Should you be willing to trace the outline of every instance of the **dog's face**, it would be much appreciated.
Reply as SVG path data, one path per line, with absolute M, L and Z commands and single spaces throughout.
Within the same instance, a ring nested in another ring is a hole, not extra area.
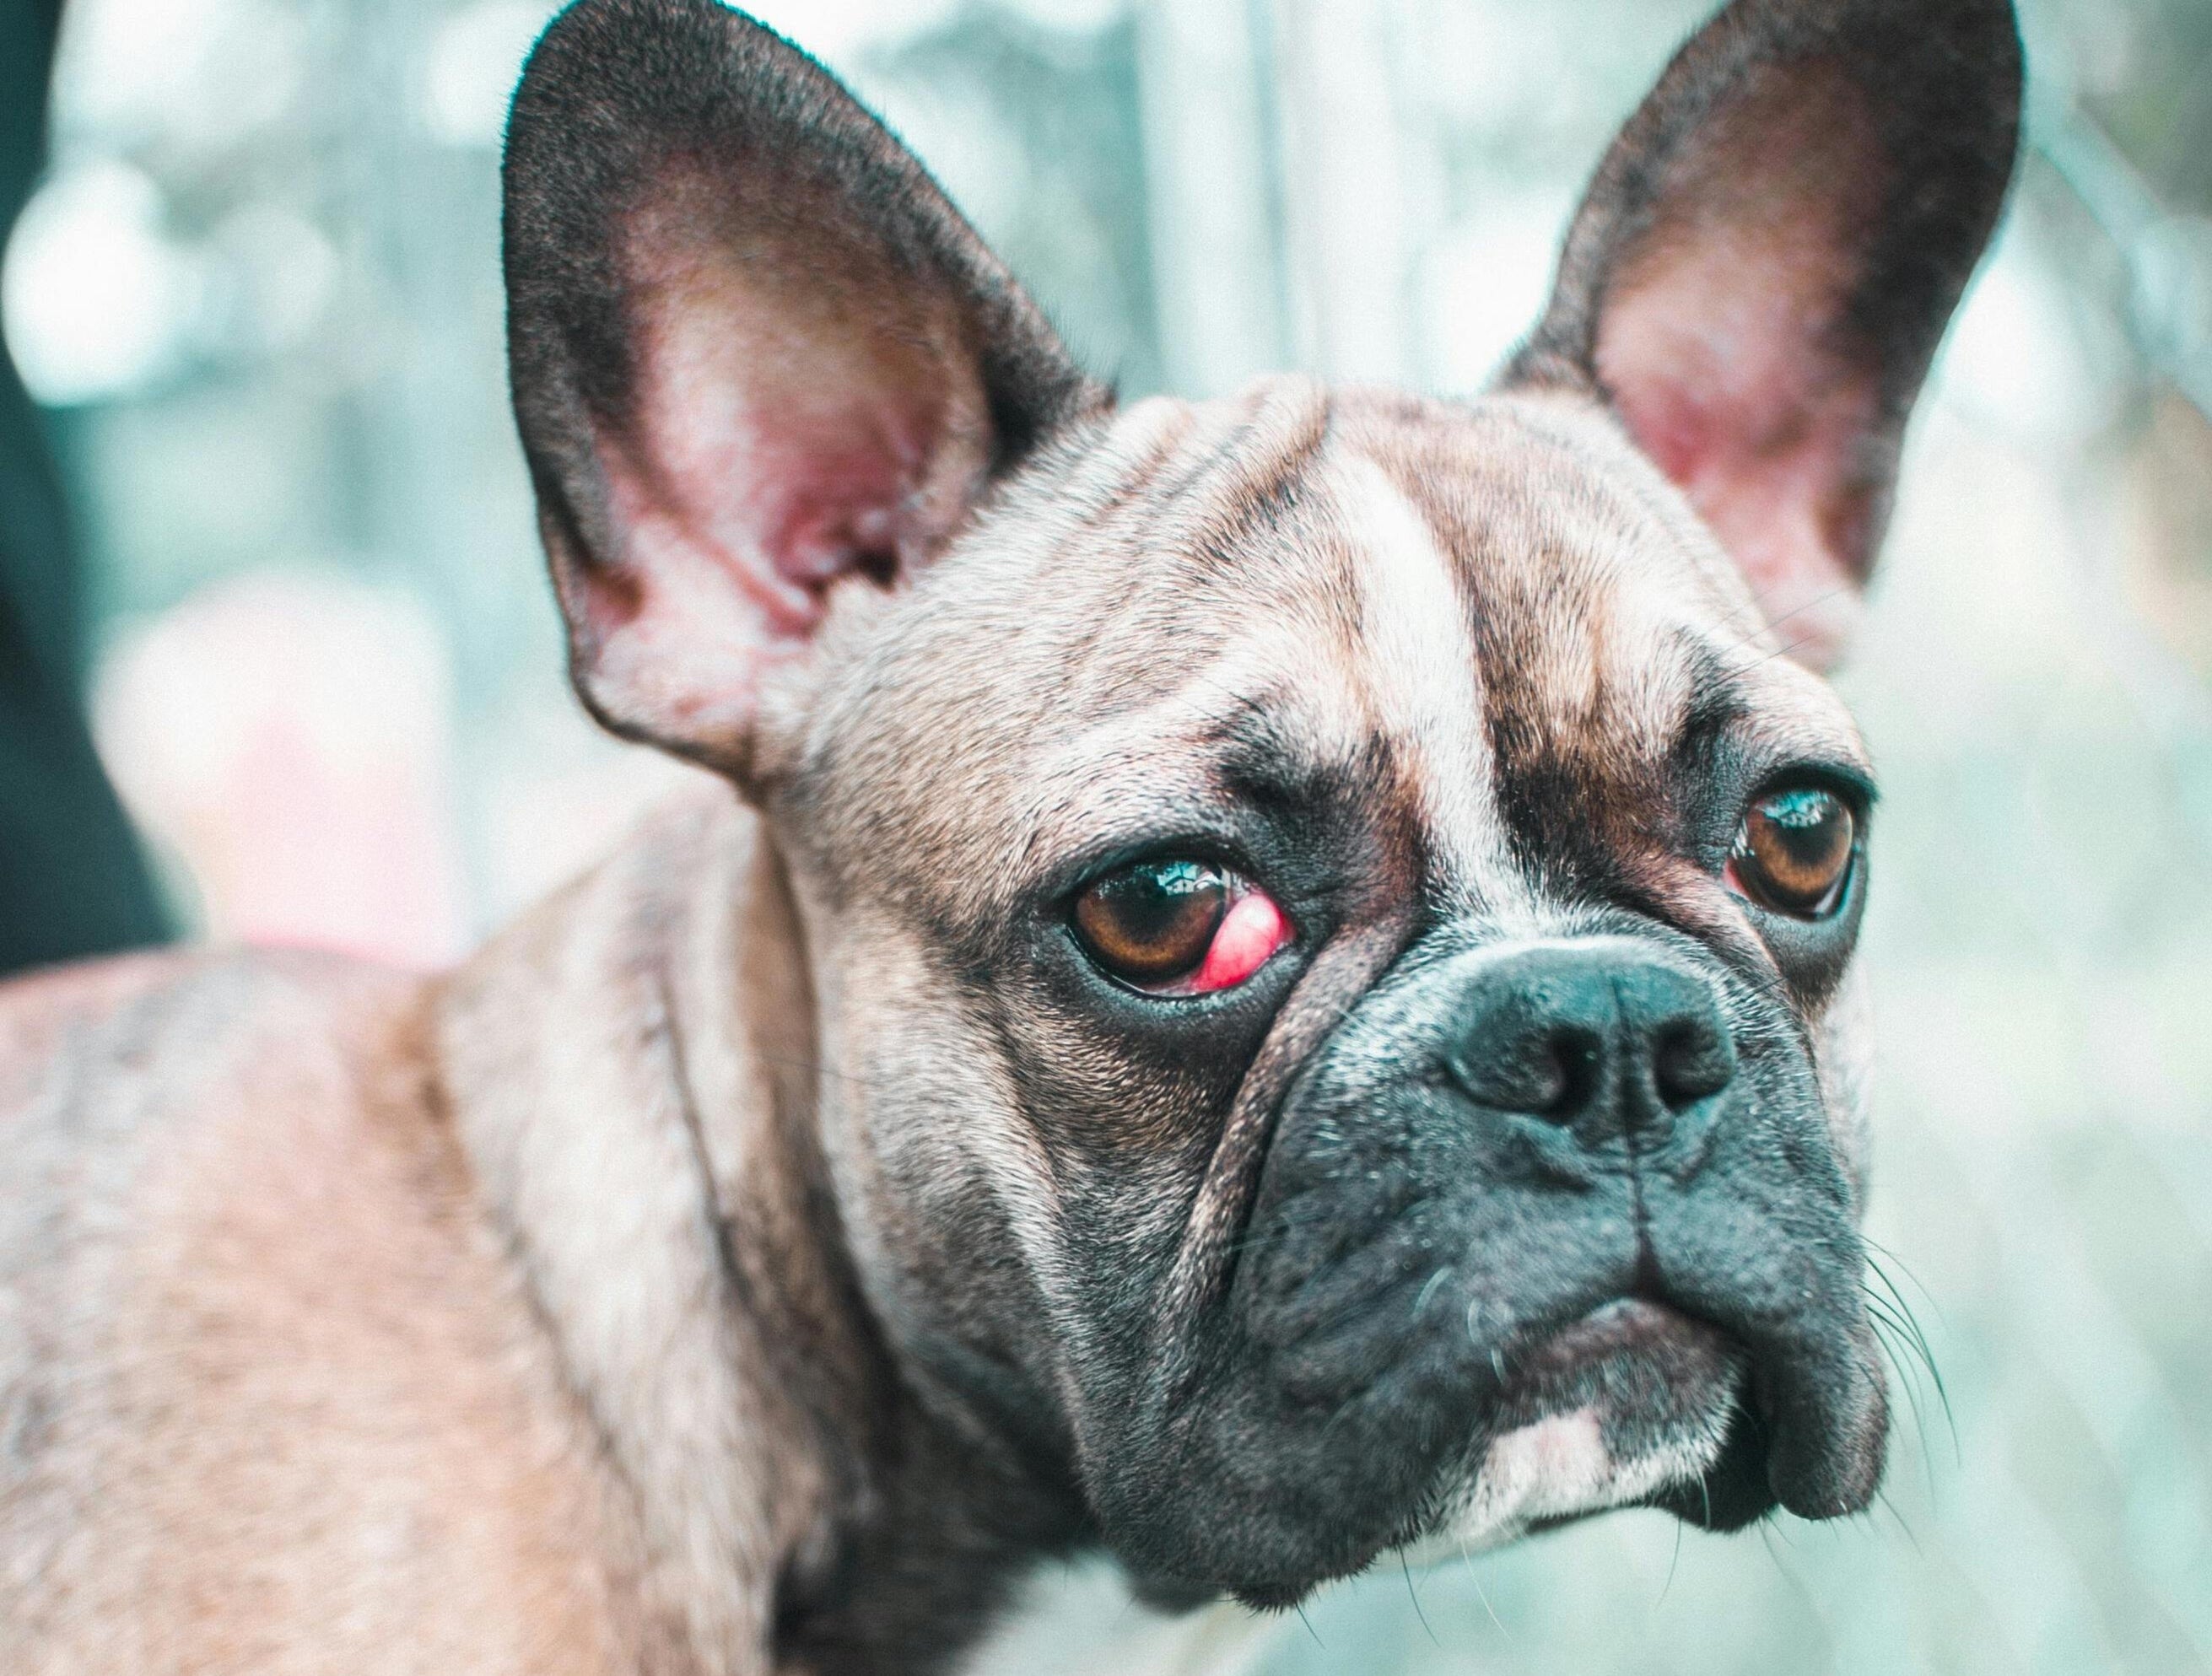
M 821 1122 L 863 1284 L 917 1382 L 1038 1462 L 1071 1466 L 1109 1545 L 1142 1574 L 1279 1603 L 1425 1534 L 1485 1541 L 1603 1506 L 1647 1501 L 1725 1527 L 1781 1503 L 1813 1517 L 1863 1507 L 1879 1477 L 1886 1414 L 1855 1230 L 1863 1172 L 1846 971 L 1866 888 L 1870 771 L 1848 714 L 1802 654 L 1831 651 L 1878 537 L 1905 413 L 2000 202 L 2012 155 L 2018 49 L 2003 3 L 1741 0 L 1687 46 L 1609 155 L 1574 227 L 1553 307 L 1494 393 L 1458 404 L 1278 379 L 1219 403 L 1117 405 L 1073 368 L 1036 312 L 907 155 L 800 54 L 706 0 L 595 0 L 558 22 L 532 61 L 509 141 L 508 254 L 517 402 L 586 700 L 611 725 L 726 769 L 765 810 L 799 898 L 822 1012 Z

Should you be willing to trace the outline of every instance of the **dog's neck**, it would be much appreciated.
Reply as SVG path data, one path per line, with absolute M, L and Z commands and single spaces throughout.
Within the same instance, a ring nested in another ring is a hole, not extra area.
M 916 1392 L 881 1341 L 852 1272 L 816 1129 L 814 1011 L 805 952 L 780 859 L 760 823 L 723 792 L 673 805 L 616 858 L 518 924 L 441 987 L 440 1035 L 448 1098 L 484 1209 L 542 1322 L 556 1323 L 554 1354 L 619 1497 L 635 1509 L 642 1607 L 656 1640 L 686 1647 L 706 1670 L 752 1672 L 769 1653 L 799 1668 L 836 1668 L 864 1652 L 897 1669 L 969 1637 L 1026 1558 L 1079 1539 L 1081 1521 L 1063 1485 L 1044 1484 L 955 1406 Z

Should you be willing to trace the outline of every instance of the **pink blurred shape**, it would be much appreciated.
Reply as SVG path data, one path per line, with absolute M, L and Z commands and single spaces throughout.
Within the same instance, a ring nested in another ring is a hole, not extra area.
M 190 876 L 204 932 L 217 940 L 336 950 L 420 968 L 449 961 L 466 944 L 467 922 L 453 790 L 453 708 L 449 657 L 432 616 L 410 593 L 301 568 L 252 573 L 209 586 L 125 638 L 103 662 L 94 701 L 100 738 L 112 774 L 157 849 Z

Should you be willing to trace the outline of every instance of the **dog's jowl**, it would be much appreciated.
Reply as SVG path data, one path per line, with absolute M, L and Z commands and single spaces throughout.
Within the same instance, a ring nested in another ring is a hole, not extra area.
M 514 400 L 582 699 L 604 722 L 724 776 L 452 974 L 425 982 L 308 958 L 198 954 L 63 972 L 0 999 L 0 1630 L 9 1671 L 892 1672 L 949 1668 L 1040 1558 L 1103 1549 L 1151 1600 L 1285 1605 L 1401 1547 L 1492 1542 L 1614 1504 L 1658 1504 L 1701 1525 L 1852 1513 L 1876 1491 L 1887 1421 L 1855 1231 L 1865 1194 L 1850 956 L 1869 885 L 1869 764 L 1820 668 L 1840 647 L 1881 536 L 1908 408 L 2000 206 L 2013 160 L 2020 58 L 2003 0 L 1738 0 L 1689 42 L 1598 167 L 1542 320 L 1490 392 L 1457 403 L 1274 378 L 1222 402 L 1115 404 L 902 147 L 799 49 L 708 0 L 582 0 L 536 48 L 511 118 L 504 224 Z

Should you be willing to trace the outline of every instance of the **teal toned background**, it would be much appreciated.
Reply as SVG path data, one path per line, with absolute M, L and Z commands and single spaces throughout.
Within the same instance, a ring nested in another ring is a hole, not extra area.
M 1417 1576 L 1390 1566 L 1244 1638 L 1243 1669 L 1293 1673 L 2185 1672 L 2212 1667 L 2212 0 L 2040 0 L 2026 13 L 2034 80 L 2029 152 L 2012 216 L 1950 342 L 1915 430 L 1902 505 L 1848 688 L 1885 780 L 1866 955 L 1881 1024 L 1874 1232 L 1942 1369 L 1949 1406 L 1911 1364 L 1886 1503 L 1865 1519 L 1713 1539 L 1632 1514 Z M 529 0 L 69 0 L 51 175 L 10 248 L 4 318 L 24 375 L 49 408 L 87 519 L 101 646 L 92 697 L 110 768 L 154 841 L 179 913 L 213 934 L 333 943 L 422 962 L 446 957 L 610 841 L 639 805 L 684 773 L 593 735 L 568 699 L 504 400 L 496 263 L 496 143 L 505 93 L 545 7 Z M 1130 392 L 1218 392 L 1269 367 L 1470 391 L 1533 315 L 1579 180 L 1699 7 L 1662 0 L 787 0 L 770 17 L 848 76 L 931 163 L 1097 367 Z M 1062 1584 L 1078 1627 L 1006 1655 L 1007 1671 L 1201 1668 L 1081 1575 Z

